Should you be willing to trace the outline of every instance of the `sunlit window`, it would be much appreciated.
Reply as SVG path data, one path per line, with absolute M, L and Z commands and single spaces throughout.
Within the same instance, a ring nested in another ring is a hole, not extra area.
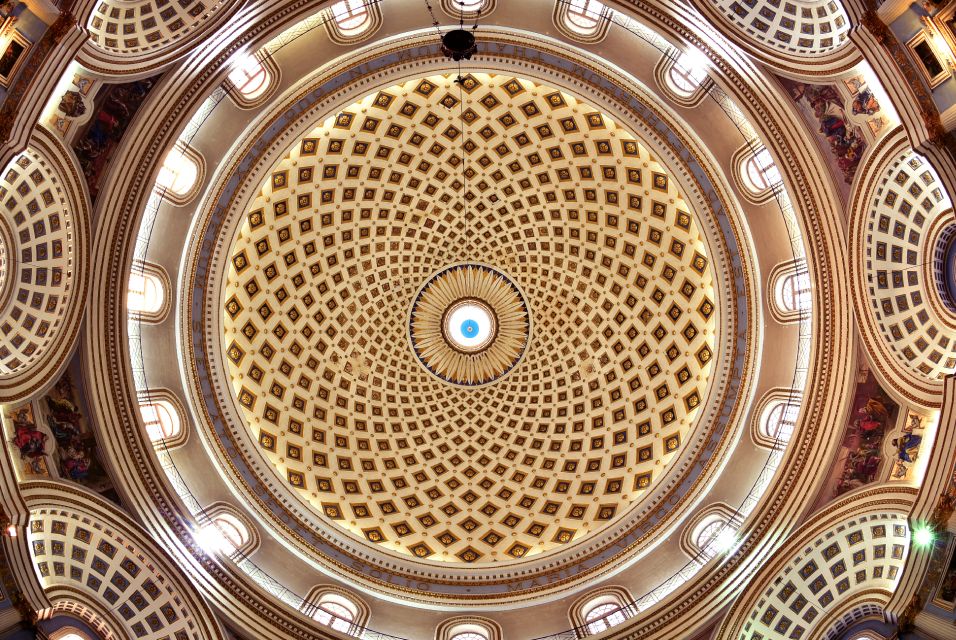
M 468 12 L 472 12 L 477 11 L 487 0 L 452 0 L 452 5 L 455 9 L 459 9 Z
M 365 0 L 341 0 L 331 6 L 332 15 L 340 31 L 347 36 L 354 36 L 359 34 L 371 25 L 371 17 Z
M 199 167 L 197 163 L 184 147 L 177 145 L 165 158 L 156 181 L 157 188 L 162 192 L 167 192 L 171 194 L 174 200 L 187 198 L 195 187 L 199 177 Z
M 260 97 L 268 90 L 270 83 L 269 75 L 264 65 L 254 56 L 244 56 L 236 65 L 227 77 L 235 90 L 247 101 L 252 101 Z
M 160 399 L 140 401 L 140 411 L 148 435 L 153 444 L 177 438 L 182 433 L 182 425 L 177 410 L 169 401 Z
M 626 618 L 620 606 L 616 603 L 606 602 L 592 607 L 585 613 L 585 619 L 589 633 L 599 633 L 624 622 Z
M 326 594 L 320 600 L 312 617 L 317 621 L 339 631 L 349 633 L 355 622 L 357 614 L 357 607 L 343 596 L 336 594 Z
M 162 310 L 165 299 L 165 293 L 162 279 L 155 273 L 147 272 L 142 265 L 134 265 L 128 281 L 127 305 L 129 313 L 135 314 L 156 315 Z
M 687 52 L 682 52 L 678 54 L 668 69 L 668 77 L 673 89 L 678 93 L 685 96 L 690 96 L 698 89 L 707 77 L 708 64 L 706 59 L 697 49 Z
M 703 518 L 694 528 L 691 539 L 705 560 L 712 558 L 721 553 L 729 552 L 735 545 L 737 540 L 737 528 L 724 515 L 715 513 Z
M 767 149 L 763 147 L 746 159 L 743 174 L 751 191 L 755 193 L 761 193 L 780 183 L 782 179 L 779 171 Z
M 488 640 L 485 636 L 479 633 L 473 631 L 469 631 L 456 634 L 457 635 L 452 636 L 450 640 Z
M 208 523 L 202 526 L 197 535 L 197 540 L 206 552 L 216 552 L 231 556 L 248 545 L 250 541 L 250 536 L 247 528 L 238 518 L 231 514 L 223 512 L 213 516 Z
M 583 35 L 589 35 L 593 33 L 597 30 L 606 11 L 606 6 L 595 0 L 569 0 L 566 16 L 567 25 L 571 30 Z
M 90 640 L 89 636 L 73 627 L 66 627 L 53 632 L 49 636 L 51 640 Z
M 773 402 L 765 409 L 761 425 L 762 435 L 768 439 L 786 444 L 792 436 L 800 408 L 799 402 L 781 399 Z
M 811 302 L 811 286 L 808 272 L 804 268 L 783 276 L 780 280 L 777 287 L 777 302 L 781 309 L 790 312 L 799 312 L 810 308 Z

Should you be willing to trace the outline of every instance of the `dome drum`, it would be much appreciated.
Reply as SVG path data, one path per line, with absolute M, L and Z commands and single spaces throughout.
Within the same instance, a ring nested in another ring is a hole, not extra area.
M 737 444 L 756 387 L 764 388 L 756 271 L 780 261 L 781 246 L 754 248 L 728 182 L 700 138 L 638 82 L 565 47 L 491 28 L 481 67 L 469 71 L 459 92 L 452 70 L 423 36 L 368 49 L 361 72 L 334 65 L 292 87 L 285 59 L 296 47 L 269 53 L 283 73 L 274 98 L 248 111 L 255 120 L 227 151 L 200 127 L 194 143 L 216 170 L 198 206 L 185 259 L 173 265 L 160 256 L 141 256 L 178 275 L 182 297 L 177 327 L 202 327 L 193 335 L 181 334 L 183 383 L 195 437 L 162 460 L 178 466 L 205 451 L 218 467 L 223 482 L 194 488 L 197 505 L 241 495 L 254 525 L 268 534 L 250 560 L 267 572 L 283 567 L 289 550 L 306 563 L 282 588 L 306 594 L 313 573 L 385 598 L 372 608 L 398 611 L 398 600 L 426 608 L 487 608 L 511 635 L 517 611 L 533 606 L 556 613 L 565 594 L 613 576 L 637 594 L 658 576 L 634 571 L 652 551 L 663 564 L 686 556 L 666 539 L 717 483 Z M 433 306 L 428 336 L 415 337 L 416 307 L 443 271 L 464 267 L 492 269 L 511 297 L 503 303 L 486 292 L 463 291 Z M 426 337 L 445 354 L 480 359 L 511 339 L 492 375 L 457 374 L 462 385 L 442 378 L 419 357 Z M 154 363 L 158 345 L 146 344 L 143 353 Z M 404 58 L 402 52 L 416 47 L 428 56 Z

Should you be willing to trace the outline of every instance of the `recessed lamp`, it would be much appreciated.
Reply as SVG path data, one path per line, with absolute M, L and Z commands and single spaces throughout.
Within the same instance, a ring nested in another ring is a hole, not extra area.
M 920 548 L 926 548 L 931 546 L 934 544 L 936 537 L 935 532 L 930 524 L 924 523 L 919 523 L 912 529 L 912 539 L 914 544 Z

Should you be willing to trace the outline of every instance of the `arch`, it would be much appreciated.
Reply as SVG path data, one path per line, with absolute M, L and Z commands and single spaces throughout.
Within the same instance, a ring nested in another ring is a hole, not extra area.
M 776 0 L 697 0 L 693 4 L 732 42 L 761 61 L 787 73 L 805 73 L 809 75 L 833 75 L 851 68 L 862 58 L 860 51 L 849 44 L 850 19 L 840 0 L 794 0 L 783 2 Z
M 261 540 L 257 530 L 249 518 L 225 502 L 215 502 L 203 509 L 197 520 L 198 528 L 194 536 L 201 547 L 208 553 L 218 553 L 236 560 L 249 556 L 260 546 Z
M 199 153 L 187 145 L 179 142 L 166 154 L 156 179 L 155 188 L 160 195 L 174 204 L 179 205 L 188 204 L 198 193 L 205 176 L 205 162 Z
M 370 609 L 367 603 L 355 593 L 337 586 L 320 586 L 312 589 L 304 599 L 303 610 L 309 617 L 325 625 L 353 636 L 360 636 L 370 617 Z
M 867 602 L 850 604 L 844 613 L 836 612 L 829 618 L 833 621 L 820 637 L 826 640 L 835 640 L 846 637 L 856 640 L 888 640 L 883 635 L 869 629 L 853 632 L 852 628 L 862 622 L 869 620 L 877 620 L 883 623 L 884 617 L 884 608 L 878 604 Z
M 331 5 L 327 10 L 325 24 L 330 37 L 334 42 L 344 45 L 350 45 L 369 38 L 381 27 L 383 21 L 379 3 L 372 0 L 340 0 Z
M 785 448 L 791 439 L 798 420 L 803 398 L 793 393 L 789 389 L 777 388 L 767 392 L 755 406 L 751 423 L 751 437 L 756 444 L 763 447 L 781 449 Z
M 115 614 L 107 608 L 105 602 L 100 602 L 97 598 L 69 585 L 53 585 L 45 588 L 44 593 L 49 599 L 52 606 L 47 610 L 40 612 L 38 617 L 42 619 L 53 619 L 61 615 L 66 615 L 85 622 L 91 630 L 97 634 L 97 640 L 131 640 L 129 635 L 116 618 Z
M 164 389 L 155 389 L 139 395 L 139 411 L 148 440 L 156 447 L 170 449 L 183 445 L 188 438 L 185 419 L 185 410 L 172 393 Z
M 755 574 L 717 630 L 714 640 L 744 640 L 760 635 L 766 638 L 787 637 L 822 637 L 821 632 L 846 611 L 864 601 L 884 607 L 901 575 L 909 551 L 910 535 L 907 517 L 915 499 L 916 488 L 883 487 L 876 489 L 864 489 L 848 495 L 814 514 Z
M 437 626 L 435 640 L 502 640 L 502 630 L 498 623 L 488 618 L 477 616 L 458 616 L 444 621 Z
M 121 638 L 143 638 L 182 637 L 198 640 L 225 640 L 225 634 L 208 606 L 170 557 L 116 508 L 102 498 L 76 486 L 47 481 L 22 483 L 22 494 L 30 511 L 30 523 L 27 536 L 30 554 L 41 584 L 52 602 L 77 601 L 121 632 Z M 62 562 L 63 557 L 72 559 L 68 566 Z
M 570 39 L 581 43 L 592 44 L 602 41 L 607 35 L 610 25 L 611 8 L 596 0 L 556 0 L 553 22 L 561 34 Z
M 761 141 L 752 141 L 736 151 L 732 158 L 732 173 L 739 189 L 746 199 L 755 204 L 762 204 L 773 198 L 777 190 L 782 184 L 782 177 L 779 169 L 766 146 Z
M 879 144 L 859 181 L 851 205 L 850 270 L 854 304 L 865 346 L 877 365 L 873 371 L 900 396 L 928 408 L 940 406 L 943 377 L 956 371 L 956 318 L 946 310 L 934 280 L 933 240 L 952 216 L 952 203 L 931 163 L 910 148 L 902 130 L 898 129 Z
M 89 33 L 89 39 L 78 56 L 79 61 L 88 69 L 101 73 L 124 74 L 139 74 L 150 71 L 176 58 L 197 44 L 203 35 L 219 26 L 234 14 L 240 5 L 222 0 L 184 0 L 172 3 L 161 0 L 98 0 L 84 3 L 88 8 L 77 17 Z
M 717 502 L 701 510 L 688 520 L 681 532 L 680 547 L 690 558 L 697 558 L 706 562 L 720 553 L 728 551 L 732 547 L 741 523 L 739 515 L 735 509 L 722 502 Z
M 278 66 L 268 53 L 262 49 L 251 54 L 240 55 L 234 63 L 224 83 L 230 97 L 238 105 L 242 108 L 253 108 L 262 104 L 269 99 L 278 87 L 281 72 Z
M 171 283 L 168 275 L 160 265 L 150 262 L 134 260 L 127 286 L 127 311 L 132 318 L 153 324 L 158 324 L 165 319 L 171 306 L 170 294 L 171 290 Z
M 0 241 L 4 246 L 4 277 L 0 292 L 9 296 L 0 301 L 0 401 L 6 403 L 31 395 L 56 380 L 77 337 L 89 283 L 89 201 L 72 153 L 47 129 L 39 126 L 27 148 L 13 158 L 0 174 L 0 198 L 5 205 L 0 212 Z
M 631 594 L 626 588 L 618 586 L 607 586 L 589 592 L 580 597 L 574 602 L 569 610 L 569 618 L 579 637 L 600 633 L 623 622 L 638 612 L 632 604 L 633 598 Z
M 796 259 L 776 265 L 771 271 L 768 280 L 768 289 L 771 293 L 768 306 L 771 316 L 780 323 L 791 323 L 799 321 L 801 317 L 811 310 L 812 300 L 812 287 L 806 261 L 802 259 Z

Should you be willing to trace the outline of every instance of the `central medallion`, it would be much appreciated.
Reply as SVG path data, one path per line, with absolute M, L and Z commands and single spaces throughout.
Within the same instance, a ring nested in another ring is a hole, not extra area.
M 413 300 L 409 316 L 409 336 L 412 349 L 419 362 L 432 374 L 449 383 L 464 386 L 484 385 L 498 380 L 516 366 L 524 353 L 530 338 L 531 321 L 524 295 L 516 285 L 500 271 L 484 265 L 469 263 L 446 267 L 426 280 Z

